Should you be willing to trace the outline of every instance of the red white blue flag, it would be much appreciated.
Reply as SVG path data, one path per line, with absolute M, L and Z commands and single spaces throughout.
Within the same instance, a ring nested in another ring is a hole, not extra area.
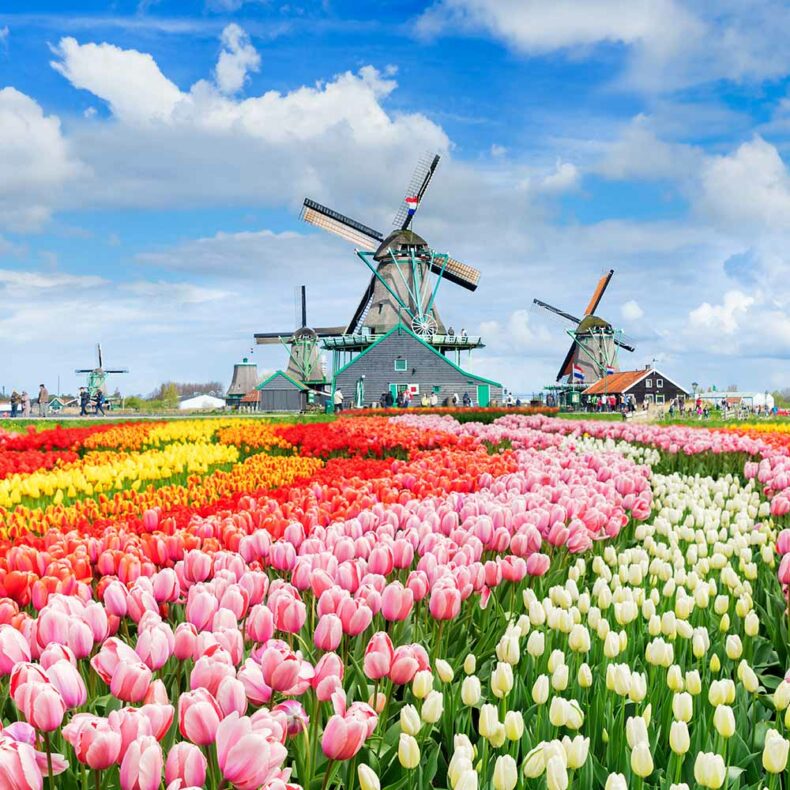
M 606 374 L 608 375 L 612 375 L 615 373 L 615 369 L 612 364 L 608 364 L 606 367 Z
M 416 196 L 407 196 L 405 199 L 409 215 L 413 215 L 416 211 L 420 199 Z
M 581 366 L 577 364 L 573 364 L 573 378 L 578 380 L 583 381 L 585 377 Z

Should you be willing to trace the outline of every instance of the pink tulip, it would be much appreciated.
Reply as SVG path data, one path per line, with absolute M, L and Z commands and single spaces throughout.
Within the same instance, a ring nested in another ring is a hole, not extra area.
M 264 681 L 268 685 L 276 691 L 286 692 L 296 685 L 300 673 L 301 660 L 288 648 L 287 644 L 278 640 L 271 640 L 261 653 L 259 659 Z
M 778 572 L 778 578 L 781 584 L 786 586 L 790 584 L 790 553 L 787 553 L 782 557 Z
M 114 731 L 119 733 L 121 738 L 119 761 L 123 759 L 130 744 L 143 736 L 153 735 L 150 718 L 144 714 L 140 708 L 126 707 L 121 709 L 111 711 L 107 718 L 108 724 Z
M 306 609 L 304 603 L 293 595 L 283 592 L 278 595 L 270 594 L 268 604 L 273 614 L 275 626 L 279 630 L 288 633 L 298 633 L 304 625 L 306 618 Z
M 250 657 L 239 670 L 237 676 L 243 685 L 248 699 L 255 705 L 262 705 L 270 701 L 272 696 L 272 688 L 265 682 L 261 666 Z
M 314 633 L 314 643 L 319 650 L 328 651 L 333 651 L 340 645 L 343 635 L 343 626 L 339 617 L 334 614 L 326 614 L 320 617 Z
M 263 785 L 266 786 L 279 770 L 287 754 L 287 750 L 281 743 L 276 741 L 265 731 L 258 731 L 253 728 L 253 721 L 248 717 L 241 717 L 236 713 L 232 713 L 222 721 L 217 730 L 217 756 L 219 766 L 224 778 L 238 790 L 256 790 Z
M 77 665 L 77 659 L 72 650 L 68 646 L 52 643 L 45 648 L 41 653 L 39 659 L 40 666 L 45 670 L 58 661 L 65 660 L 72 664 L 75 668 Z
M 12 626 L 7 624 L 0 625 L 0 675 L 6 675 L 10 674 L 16 664 L 20 662 L 29 662 L 31 658 L 30 646 L 24 636 Z
M 45 732 L 52 732 L 60 727 L 66 711 L 66 705 L 60 693 L 52 683 L 28 682 L 19 685 L 13 693 L 13 701 L 29 723 L 38 730 Z
M 385 587 L 382 594 L 381 607 L 381 613 L 387 621 L 403 621 L 408 617 L 413 607 L 414 597 L 412 590 L 404 587 L 399 581 L 395 581 Z
M 184 577 L 190 585 L 205 581 L 211 575 L 212 565 L 212 561 L 211 556 L 197 549 L 185 552 L 183 563 L 183 569 Z
M 157 679 L 152 682 L 143 700 L 143 704 L 163 704 L 165 705 L 170 703 L 169 696 L 162 680 Z
M 117 761 L 120 755 L 122 739 L 121 734 L 113 729 L 107 720 L 90 714 L 80 713 L 74 715 L 68 725 L 63 728 L 62 733 L 64 738 L 73 748 L 76 756 L 79 761 L 93 770 L 99 771 L 107 769 Z
M 323 734 L 321 743 L 324 754 L 331 760 L 347 760 L 353 758 L 360 750 L 367 739 L 375 729 L 379 717 L 370 706 L 364 703 L 354 703 L 346 710 L 345 697 L 341 692 L 332 697 L 336 713 L 329 718 Z
M 371 639 L 366 648 L 363 665 L 365 675 L 372 680 L 378 680 L 388 675 L 391 671 L 394 654 L 392 643 L 389 636 L 384 632 L 377 632 Z
M 120 767 L 120 784 L 121 790 L 158 790 L 161 783 L 163 767 L 163 759 L 162 750 L 158 742 L 151 736 L 143 736 L 138 740 L 131 744 L 126 752 Z
M 173 745 L 168 754 L 165 766 L 165 780 L 168 785 L 180 779 L 184 786 L 203 787 L 206 779 L 207 765 L 207 760 L 199 748 L 191 743 L 181 741 Z
M 413 644 L 411 645 L 402 645 L 395 649 L 389 674 L 390 681 L 398 685 L 404 685 L 411 682 L 417 671 L 428 669 L 430 665 L 427 654 L 420 645 Z
M 287 736 L 294 737 L 307 730 L 309 723 L 309 718 L 304 709 L 303 705 L 299 702 L 295 700 L 287 700 L 273 707 L 273 713 L 283 712 L 286 716 Z
M 247 708 L 247 700 L 246 689 L 242 681 L 234 677 L 226 677 L 221 680 L 216 693 L 216 700 L 224 717 L 235 711 L 241 715 L 245 715 Z
M 171 602 L 177 601 L 180 595 L 180 587 L 176 573 L 172 568 L 162 568 L 152 579 L 153 594 L 155 599 L 158 603 Z
M 66 660 L 60 660 L 51 665 L 46 671 L 47 676 L 52 684 L 59 692 L 65 704 L 68 709 L 80 707 L 85 704 L 87 697 L 87 691 L 82 677 L 76 667 Z
M 352 637 L 357 636 L 365 631 L 371 623 L 373 618 L 373 612 L 367 605 L 361 602 L 349 598 L 342 601 L 337 614 L 341 620 L 344 633 Z
M 190 623 L 182 623 L 177 626 L 174 635 L 174 640 L 173 655 L 178 661 L 193 660 L 197 658 L 197 629 Z
M 3 785 L 11 790 L 41 790 L 43 786 L 43 780 L 42 773 L 36 758 L 36 751 L 31 745 L 0 737 L 0 777 L 2 777 Z
M 193 691 L 198 688 L 205 688 L 214 696 L 222 679 L 228 677 L 235 677 L 236 673 L 231 656 L 223 649 L 217 646 L 208 649 L 196 662 L 190 674 L 190 687 Z
M 135 652 L 151 670 L 158 670 L 165 664 L 172 654 L 175 646 L 175 638 L 171 628 L 165 623 L 159 623 L 158 625 L 139 631 L 135 648 Z
M 128 593 L 127 588 L 119 581 L 116 580 L 109 583 L 105 588 L 103 594 L 103 599 L 107 613 L 122 618 L 126 616 L 128 611 L 127 603 Z
M 193 743 L 200 746 L 206 746 L 214 742 L 219 724 L 222 717 L 222 713 L 214 697 L 206 689 L 200 688 L 191 692 L 185 692 L 180 696 L 178 706 L 179 730 L 183 736 Z
M 262 603 L 254 606 L 250 609 L 246 620 L 245 627 L 247 637 L 254 642 L 264 643 L 271 639 L 274 633 L 274 618 L 270 609 Z
M 187 621 L 195 626 L 198 631 L 203 631 L 210 627 L 214 616 L 219 608 L 219 603 L 213 592 L 203 585 L 197 585 L 189 589 L 185 613 Z
M 155 737 L 157 741 L 161 741 L 167 733 L 173 721 L 175 710 L 171 704 L 151 703 L 146 703 L 139 710 L 148 720 L 151 727 L 151 734 Z
M 531 554 L 527 559 L 527 573 L 531 576 L 543 576 L 548 572 L 550 565 L 550 559 L 547 555 L 540 553 Z
M 429 608 L 431 615 L 438 620 L 452 620 L 460 613 L 461 597 L 459 590 L 450 584 L 438 584 L 433 587 L 430 597 Z

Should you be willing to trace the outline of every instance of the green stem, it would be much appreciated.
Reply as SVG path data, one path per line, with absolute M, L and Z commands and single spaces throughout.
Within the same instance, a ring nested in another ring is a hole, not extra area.
M 47 759 L 48 779 L 48 785 L 50 790 L 54 790 L 54 779 L 52 761 L 50 737 L 49 733 L 45 731 L 44 736 L 45 747 Z
M 94 786 L 95 790 L 100 790 L 101 785 L 100 772 L 99 770 L 96 770 L 92 773 L 94 773 Z
M 326 790 L 333 762 L 332 760 L 328 761 L 322 785 L 322 790 Z

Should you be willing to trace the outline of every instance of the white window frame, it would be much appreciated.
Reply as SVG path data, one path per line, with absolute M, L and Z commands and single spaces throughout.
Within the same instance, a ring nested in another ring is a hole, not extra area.
M 663 389 L 664 381 L 662 378 L 657 378 L 656 381 L 656 388 L 659 389 Z
M 397 372 L 406 372 L 408 369 L 408 363 L 406 359 L 394 359 L 394 370 Z M 403 365 L 403 368 L 399 367 L 399 363 Z
M 645 385 L 646 389 L 652 389 L 652 380 L 648 378 L 647 380 L 646 378 Z
M 656 394 L 655 399 L 656 404 L 664 404 L 665 402 L 665 397 L 663 393 L 658 393 L 660 394 Z

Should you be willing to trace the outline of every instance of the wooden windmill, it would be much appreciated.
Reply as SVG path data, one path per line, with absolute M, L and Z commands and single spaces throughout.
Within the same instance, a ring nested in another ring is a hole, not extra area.
M 302 217 L 305 221 L 351 242 L 357 247 L 356 252 L 371 273 L 370 281 L 351 319 L 345 328 L 344 335 L 368 334 L 382 335 L 402 323 L 408 325 L 419 336 L 430 339 L 437 335 L 444 336 L 447 331 L 436 308 L 435 299 L 441 280 L 447 280 L 472 292 L 478 287 L 480 271 L 458 261 L 446 254 L 434 251 L 423 238 L 412 230 L 411 225 L 440 159 L 438 154 L 420 161 L 410 183 L 404 202 L 394 220 L 394 229 L 387 235 L 307 198 L 304 202 Z
M 76 369 L 74 373 L 87 375 L 86 386 L 91 397 L 95 396 L 96 392 L 101 389 L 106 396 L 105 382 L 109 374 L 123 374 L 129 372 L 128 368 L 104 368 L 103 363 L 102 349 L 100 344 L 96 345 L 97 354 L 97 366 L 89 369 Z
M 624 339 L 621 331 L 616 329 L 607 321 L 595 314 L 615 271 L 610 270 L 600 278 L 581 319 L 538 299 L 534 299 L 534 304 L 573 324 L 574 328 L 566 330 L 572 341 L 570 347 L 556 376 L 557 383 L 565 378 L 571 383 L 590 385 L 601 378 L 619 370 L 618 349 L 622 348 L 632 353 L 636 348 Z
M 320 386 L 326 384 L 326 377 L 321 365 L 319 343 L 320 338 L 336 336 L 344 333 L 344 327 L 309 328 L 307 322 L 306 288 L 303 284 L 300 288 L 300 322 L 297 318 L 297 327 L 294 331 L 257 333 L 253 336 L 257 344 L 262 345 L 282 344 L 289 352 L 289 360 L 286 372 L 292 379 L 309 386 Z

